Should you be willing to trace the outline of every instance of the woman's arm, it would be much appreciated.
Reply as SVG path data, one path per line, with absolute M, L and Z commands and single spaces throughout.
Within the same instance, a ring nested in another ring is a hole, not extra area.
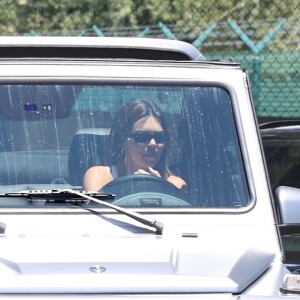
M 186 188 L 187 184 L 186 183 L 183 179 L 179 177 L 174 175 L 170 175 L 167 179 L 168 181 L 174 185 L 179 189 L 183 189 Z
M 99 191 L 102 187 L 111 181 L 112 181 L 112 175 L 108 166 L 95 166 L 90 168 L 89 168 L 85 174 L 83 180 L 83 189 L 86 191 L 91 192 L 95 192 Z

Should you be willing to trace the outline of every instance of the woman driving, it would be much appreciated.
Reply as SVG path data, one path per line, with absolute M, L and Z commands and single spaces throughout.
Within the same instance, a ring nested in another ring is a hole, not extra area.
M 87 170 L 83 182 L 83 186 L 86 191 L 98 191 L 105 185 L 118 177 L 133 174 L 147 174 L 164 178 L 179 189 L 183 189 L 186 185 L 185 181 L 181 178 L 172 174 L 167 166 L 167 157 L 169 141 L 169 133 L 163 115 L 156 104 L 152 101 L 137 99 L 128 102 L 118 111 L 111 127 L 110 136 L 109 166 L 94 166 Z

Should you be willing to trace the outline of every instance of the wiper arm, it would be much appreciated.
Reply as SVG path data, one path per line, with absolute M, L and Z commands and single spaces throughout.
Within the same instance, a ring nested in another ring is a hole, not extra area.
M 81 194 L 80 192 L 70 189 L 69 188 L 69 192 L 82 197 L 88 200 L 87 204 L 91 201 L 98 203 L 111 208 L 121 213 L 126 215 L 131 218 L 136 220 L 145 225 L 152 227 L 156 229 L 156 234 L 161 235 L 163 230 L 164 225 L 161 223 L 152 218 L 149 218 L 138 213 L 133 211 L 130 211 L 121 207 L 115 205 L 95 198 L 87 194 Z
M 156 229 L 156 234 L 161 235 L 163 230 L 164 225 L 152 218 L 147 217 L 133 211 L 130 211 L 126 209 L 102 200 L 107 200 L 116 198 L 111 194 L 92 192 L 78 191 L 71 189 L 59 189 L 57 190 L 27 190 L 15 192 L 11 192 L 3 194 L 0 194 L 0 197 L 24 197 L 33 201 L 36 199 L 46 199 L 48 203 L 65 203 L 67 202 L 75 204 L 81 203 L 88 204 L 91 200 L 102 205 L 113 209 L 143 224 L 151 227 Z M 79 196 L 74 198 L 74 195 Z

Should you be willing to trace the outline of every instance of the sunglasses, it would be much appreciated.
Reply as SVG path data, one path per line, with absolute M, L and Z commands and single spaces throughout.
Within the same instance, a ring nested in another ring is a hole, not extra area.
M 141 131 L 137 131 L 130 134 L 129 137 L 131 139 L 137 143 L 144 144 L 149 144 L 152 139 L 153 139 L 159 144 L 163 144 L 166 142 L 166 138 L 164 132 L 157 132 Z

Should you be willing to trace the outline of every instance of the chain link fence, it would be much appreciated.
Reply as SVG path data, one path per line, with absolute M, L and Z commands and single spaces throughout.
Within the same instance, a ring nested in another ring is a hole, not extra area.
M 299 0 L 219 0 L 214 2 L 201 0 L 119 0 L 75 0 L 71 1 L 57 0 L 44 1 L 40 0 L 0 0 L 0 35 L 61 35 L 94 36 L 117 36 L 150 37 L 182 40 L 191 43 L 201 51 L 207 59 L 233 59 L 241 64 L 250 74 L 252 93 L 259 120 L 263 121 L 267 119 L 278 118 L 300 118 L 300 5 Z

